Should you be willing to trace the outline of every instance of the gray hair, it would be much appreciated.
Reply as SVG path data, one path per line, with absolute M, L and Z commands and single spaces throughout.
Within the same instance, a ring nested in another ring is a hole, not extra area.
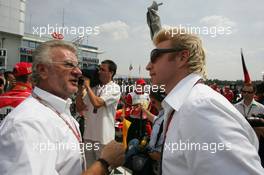
M 77 56 L 77 50 L 75 46 L 71 43 L 66 41 L 60 40 L 51 40 L 40 44 L 33 53 L 33 57 L 32 74 L 32 81 L 36 84 L 38 84 L 40 80 L 40 76 L 38 71 L 37 70 L 37 65 L 42 64 L 47 64 L 52 63 L 51 54 L 51 49 L 54 48 L 61 47 L 67 49 L 71 51 Z

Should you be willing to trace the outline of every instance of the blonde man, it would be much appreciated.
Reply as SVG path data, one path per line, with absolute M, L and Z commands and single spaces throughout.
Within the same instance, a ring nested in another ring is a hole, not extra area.
M 187 175 L 213 175 L 240 174 L 255 175 L 264 173 L 260 163 L 260 159 L 257 153 L 258 147 L 258 140 L 253 130 L 241 114 L 233 106 L 227 99 L 204 84 L 202 83 L 201 79 L 206 77 L 205 62 L 205 54 L 201 41 L 198 37 L 176 28 L 162 29 L 154 38 L 154 43 L 156 47 L 151 53 L 151 59 L 146 68 L 149 72 L 153 84 L 161 85 L 165 85 L 167 95 L 162 104 L 165 111 L 164 128 L 165 141 L 163 146 L 162 163 L 162 175 L 176 174 Z

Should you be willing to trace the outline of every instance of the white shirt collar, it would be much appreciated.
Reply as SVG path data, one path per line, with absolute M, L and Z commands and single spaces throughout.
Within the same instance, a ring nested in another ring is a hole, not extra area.
M 166 109 L 172 108 L 177 111 L 178 111 L 185 100 L 185 99 L 189 94 L 192 88 L 199 79 L 201 79 L 201 76 L 197 74 L 191 73 L 179 82 L 170 92 L 163 101 L 162 104 L 163 108 Z M 172 111 L 170 110 L 165 110 L 168 111 Z
M 73 101 L 69 98 L 66 100 L 63 99 L 48 92 L 37 87 L 35 87 L 33 91 L 36 95 L 37 95 L 42 99 L 47 102 L 60 113 L 65 113 L 69 115 L 71 115 L 70 110 L 70 106 L 72 102 Z
M 241 101 L 241 104 L 246 107 L 250 107 L 252 105 L 257 106 L 257 102 L 253 99 L 249 106 L 247 106 L 244 102 L 244 100 Z

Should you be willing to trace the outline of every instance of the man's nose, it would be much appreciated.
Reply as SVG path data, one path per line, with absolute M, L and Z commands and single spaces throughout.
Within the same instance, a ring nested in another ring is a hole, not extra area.
M 146 71 L 147 69 L 149 71 L 151 68 L 152 64 L 153 63 L 149 62 L 146 67 Z
M 81 77 L 82 73 L 82 72 L 79 67 L 77 67 L 73 69 L 73 73 L 79 77 L 77 78 Z

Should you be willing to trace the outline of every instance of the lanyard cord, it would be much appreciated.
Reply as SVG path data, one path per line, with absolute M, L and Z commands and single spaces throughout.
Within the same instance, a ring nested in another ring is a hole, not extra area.
M 246 114 L 246 109 L 244 105 L 243 103 L 243 105 L 244 113 L 246 118 L 250 117 L 248 116 L 253 106 L 253 104 L 251 104 L 251 105 L 247 113 Z
M 75 127 L 75 129 L 73 129 L 69 122 L 65 119 L 64 118 L 61 113 L 60 113 L 51 105 L 46 101 L 41 98 L 36 94 L 33 91 L 32 96 L 33 97 L 37 100 L 42 104 L 50 109 L 57 114 L 57 116 L 61 118 L 73 133 L 80 144 L 82 141 L 82 140 L 79 132 L 75 124 L 76 123 L 73 123 Z
M 168 129 L 171 122 L 173 116 L 175 112 L 175 110 L 174 110 L 170 113 L 167 124 L 164 131 L 164 138 L 161 151 L 161 155 L 160 168 L 160 173 L 158 174 L 162 175 L 162 163 L 164 148 L 165 142 L 167 134 Z

